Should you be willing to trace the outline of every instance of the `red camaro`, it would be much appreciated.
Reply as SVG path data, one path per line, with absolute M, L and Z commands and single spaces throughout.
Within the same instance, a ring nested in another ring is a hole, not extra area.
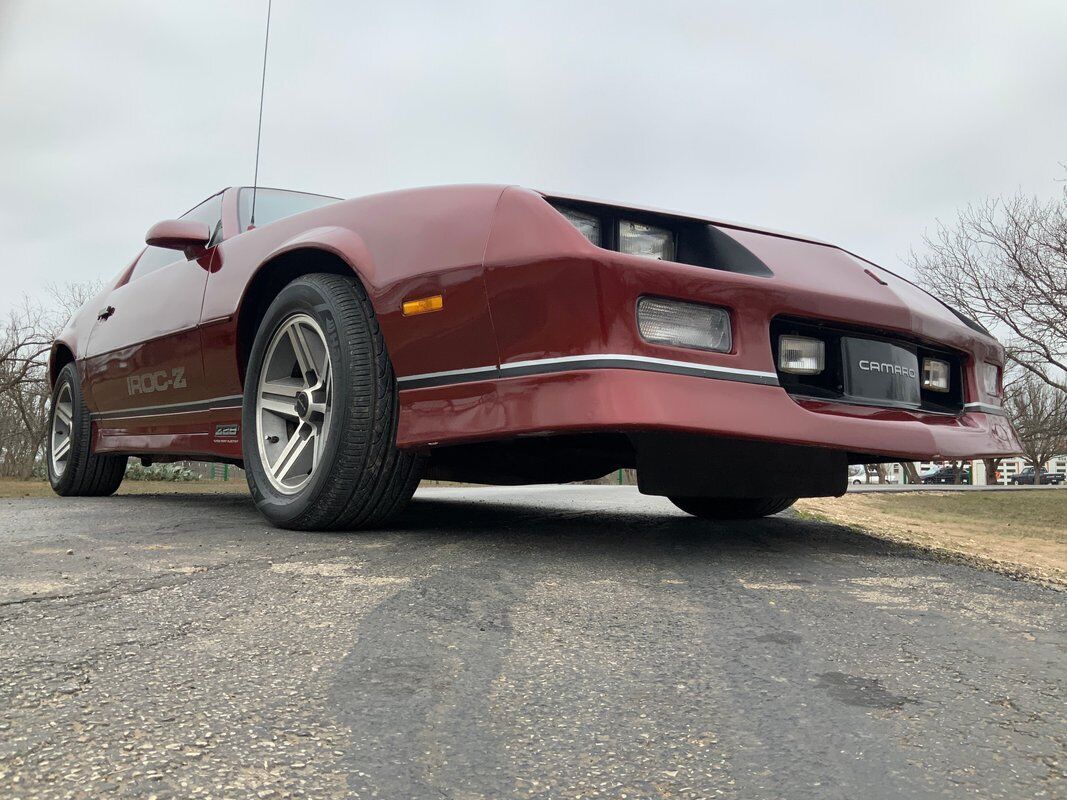
M 52 487 L 62 495 L 109 495 L 120 483 L 129 455 L 155 462 L 191 458 L 242 464 L 257 506 L 273 524 L 304 530 L 378 525 L 401 509 L 422 477 L 497 484 L 564 482 L 595 478 L 622 467 L 637 468 L 640 488 L 705 519 L 755 517 L 783 510 L 797 497 L 841 495 L 850 463 L 1005 456 L 1018 451 L 1018 442 L 1001 409 L 1002 348 L 984 329 L 901 278 L 832 245 L 730 223 L 500 186 L 457 186 L 402 191 L 349 200 L 271 189 L 230 188 L 147 232 L 147 248 L 70 321 L 52 349 L 53 415 L 47 457 Z

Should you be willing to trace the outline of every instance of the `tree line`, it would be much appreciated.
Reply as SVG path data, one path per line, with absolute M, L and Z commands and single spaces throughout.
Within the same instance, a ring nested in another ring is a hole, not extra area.
M 990 199 L 965 207 L 951 223 L 938 223 L 935 230 L 924 236 L 922 251 L 912 254 L 911 262 L 924 288 L 989 329 L 1005 345 L 1007 362 L 1004 378 L 1004 406 L 1019 435 L 1025 457 L 1034 467 L 1038 482 L 1041 468 L 1052 456 L 1067 453 L 1067 185 L 1056 198 L 1045 200 L 1020 193 L 1010 197 Z M 986 463 L 990 481 L 996 464 Z
M 0 477 L 28 478 L 40 472 L 49 421 L 48 357 L 52 343 L 72 314 L 98 290 L 98 283 L 71 283 L 61 286 L 50 287 L 44 300 L 24 299 L 22 303 L 9 312 L 0 332 Z

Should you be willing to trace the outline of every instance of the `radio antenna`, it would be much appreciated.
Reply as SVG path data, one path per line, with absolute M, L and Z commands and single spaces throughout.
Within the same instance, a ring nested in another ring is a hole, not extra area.
M 267 16 L 261 82 L 261 90 L 259 106 L 259 114 L 257 130 L 257 138 L 252 200 L 249 227 L 254 226 L 255 218 L 256 195 L 258 183 L 258 172 L 262 126 L 266 71 L 272 0 L 268 0 Z

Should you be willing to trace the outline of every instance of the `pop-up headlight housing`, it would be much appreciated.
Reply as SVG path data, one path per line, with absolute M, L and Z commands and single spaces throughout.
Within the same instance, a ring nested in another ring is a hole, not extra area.
M 596 216 L 565 208 L 560 208 L 559 211 L 586 239 L 596 246 L 600 246 L 602 241 L 600 219 Z
M 671 214 L 614 206 L 610 204 L 573 198 L 556 198 L 545 196 L 548 203 L 592 244 L 603 249 L 656 260 L 685 264 L 740 274 L 768 277 L 773 273 L 756 255 L 725 231 L 708 221 Z
M 624 253 L 666 261 L 673 261 L 675 257 L 675 237 L 673 232 L 667 229 L 629 220 L 619 220 L 619 250 Z

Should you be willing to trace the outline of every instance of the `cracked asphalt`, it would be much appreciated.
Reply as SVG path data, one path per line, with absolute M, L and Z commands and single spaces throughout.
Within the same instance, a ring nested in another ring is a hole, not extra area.
M 388 531 L 306 535 L 268 529 L 244 495 L 173 495 L 0 500 L 0 798 L 526 798 L 1064 798 L 1067 738 L 1065 594 L 935 559 L 838 527 L 785 515 L 753 523 L 704 523 L 624 487 L 421 490 L 407 514 Z

